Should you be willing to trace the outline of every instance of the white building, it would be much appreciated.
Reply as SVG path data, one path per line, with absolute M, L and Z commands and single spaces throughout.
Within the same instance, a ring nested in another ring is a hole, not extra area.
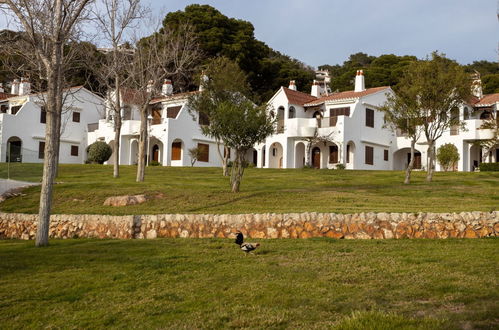
M 371 170 L 404 170 L 410 159 L 410 140 L 398 132 L 393 131 L 385 126 L 383 113 L 377 110 L 386 100 L 388 94 L 393 93 L 390 87 L 381 87 L 366 89 L 362 70 L 358 70 L 355 79 L 355 87 L 353 91 L 330 93 L 318 81 L 314 81 L 310 94 L 297 91 L 294 81 L 290 82 L 289 88 L 282 87 L 269 101 L 274 116 L 277 116 L 277 133 L 270 137 L 263 143 L 255 147 L 257 154 L 255 161 L 259 167 L 272 168 L 302 168 L 305 164 L 308 140 L 315 134 L 329 137 L 333 142 L 315 144 L 311 146 L 309 155 L 313 168 L 336 168 L 340 163 L 348 169 Z M 452 110 L 452 115 L 459 116 L 466 124 L 465 130 L 454 127 L 445 132 L 441 138 L 437 140 L 436 149 L 446 143 L 453 143 L 459 149 L 460 157 L 457 169 L 461 171 L 470 171 L 475 169 L 481 161 L 482 152 L 474 142 L 492 137 L 492 131 L 488 129 L 481 129 L 484 119 L 497 116 L 499 101 L 499 94 L 482 95 L 479 81 L 475 81 L 473 90 L 475 95 L 473 100 L 462 104 L 460 108 Z M 426 168 L 427 156 L 427 144 L 423 135 L 417 142 L 415 158 L 415 169 Z M 494 162 L 499 160 L 499 150 L 497 146 L 487 157 L 487 161 Z M 441 169 L 437 163 L 437 170 Z
M 165 166 L 191 166 L 191 159 L 187 150 L 197 147 L 203 152 L 194 166 L 221 166 L 221 161 L 218 154 L 216 141 L 204 135 L 201 130 L 201 125 L 207 123 L 201 118 L 192 116 L 187 105 L 189 96 L 200 91 L 174 94 L 171 80 L 165 80 L 162 91 L 162 96 L 151 101 L 151 113 L 149 119 L 149 144 L 147 153 L 149 162 L 157 162 Z M 122 123 L 120 142 L 120 164 L 125 165 L 137 164 L 138 145 L 140 125 L 140 115 L 136 100 L 136 92 L 126 89 L 121 96 L 123 122 Z M 114 125 L 112 111 L 108 111 L 105 119 L 100 120 L 97 129 L 89 134 L 88 141 L 103 141 L 114 147 Z M 108 163 L 112 163 L 112 156 Z
M 44 156 L 46 115 L 43 98 L 46 95 L 42 93 L 30 94 L 30 84 L 26 79 L 22 79 L 20 83 L 17 79 L 13 82 L 10 94 L 5 93 L 1 87 L 0 92 L 0 157 L 1 161 L 38 163 L 43 161 Z M 60 163 L 70 163 L 81 164 L 85 162 L 88 143 L 88 130 L 95 126 L 99 119 L 103 114 L 103 99 L 82 87 L 74 87 L 65 91 L 64 105 L 61 123 L 61 137 L 59 159 Z

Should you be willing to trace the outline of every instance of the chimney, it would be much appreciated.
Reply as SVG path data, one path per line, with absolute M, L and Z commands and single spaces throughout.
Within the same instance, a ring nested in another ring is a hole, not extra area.
M 4 93 L 5 91 L 3 87 L 3 85 L 4 84 L 0 83 L 0 93 Z
M 483 97 L 482 82 L 481 83 L 480 73 L 476 71 L 475 70 L 475 74 L 472 74 L 472 78 L 471 91 L 472 95 L 480 99 Z
M 314 79 L 313 82 L 311 90 L 311 95 L 316 97 L 320 97 L 321 93 L 321 91 L 320 93 L 321 88 L 318 81 Z
M 164 96 L 171 96 L 173 93 L 173 88 L 172 81 L 168 79 L 165 79 L 162 88 L 162 93 L 160 93 Z
M 20 84 L 18 79 L 14 79 L 13 83 L 12 81 L 11 90 L 11 94 L 16 95 L 20 94 L 19 93 L 19 86 Z
M 356 76 L 355 79 L 355 87 L 354 91 L 356 92 L 360 92 L 365 91 L 365 82 L 364 77 L 363 70 L 357 70 Z
M 209 79 L 207 75 L 206 75 L 203 70 L 201 76 L 200 80 L 199 91 L 203 91 L 205 88 L 205 86 Z
M 29 80 L 26 78 L 21 78 L 21 82 L 19 86 L 19 95 L 26 95 L 30 94 L 31 90 L 31 86 Z
M 296 85 L 295 80 L 291 80 L 289 84 L 289 89 L 296 91 L 297 91 L 297 89 Z
M 147 85 L 146 88 L 147 93 L 152 93 L 154 90 L 154 82 L 153 80 L 149 80 Z

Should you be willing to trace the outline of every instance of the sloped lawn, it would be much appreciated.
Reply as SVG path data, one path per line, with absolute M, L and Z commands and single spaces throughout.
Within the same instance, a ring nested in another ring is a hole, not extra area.
M 220 168 L 199 168 L 147 167 L 145 183 L 135 183 L 136 166 L 121 166 L 121 178 L 112 179 L 112 167 L 100 165 L 61 165 L 55 189 L 53 213 L 81 213 L 122 215 L 127 214 L 190 213 L 255 213 L 278 212 L 335 212 L 340 213 L 363 212 L 440 212 L 489 211 L 499 209 L 499 172 L 465 173 L 436 173 L 434 182 L 426 183 L 424 172 L 414 172 L 412 185 L 403 185 L 403 172 L 396 171 L 303 170 L 247 169 L 244 176 L 240 194 L 230 193 L 228 178 L 222 176 Z M 0 211 L 37 213 L 40 187 L 33 187 L 24 191 L 26 196 L 10 199 L 0 205 Z M 106 197 L 127 194 L 147 194 L 151 196 L 162 196 L 140 205 L 117 208 L 102 205 Z M 11 164 L 10 173 L 12 178 L 28 181 L 40 181 L 42 164 Z M 6 163 L 0 163 L 0 178 L 7 178 Z
M 294 240 L 259 240 L 262 244 L 256 255 L 244 255 L 231 240 L 211 239 L 105 240 L 81 240 L 51 241 L 49 248 L 35 248 L 33 242 L 0 241 L 0 328 L 137 328 L 146 329 L 245 328 L 264 329 L 287 328 L 388 329 L 490 329 L 499 327 L 499 280 L 498 239 L 353 241 L 322 239 Z

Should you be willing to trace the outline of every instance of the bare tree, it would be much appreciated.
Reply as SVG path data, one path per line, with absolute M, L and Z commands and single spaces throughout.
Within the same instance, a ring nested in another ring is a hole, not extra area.
M 65 64 L 67 64 L 64 49 L 68 42 L 74 38 L 77 31 L 77 27 L 85 15 L 85 10 L 92 0 L 0 0 L 0 8 L 6 13 L 14 17 L 19 27 L 23 32 L 22 37 L 30 49 L 32 55 L 36 60 L 40 79 L 46 82 L 46 109 L 47 113 L 45 143 L 45 152 L 43 175 L 41 189 L 39 212 L 39 219 L 36 237 L 36 246 L 48 246 L 48 236 L 52 199 L 53 185 L 57 169 L 57 161 L 60 138 L 61 115 L 63 107 L 64 81 L 63 77 Z
M 144 19 L 149 9 L 141 4 L 141 0 L 100 0 L 94 7 L 94 15 L 99 33 L 100 40 L 110 47 L 110 52 L 103 57 L 98 65 L 93 65 L 100 80 L 101 84 L 105 86 L 107 91 L 107 104 L 112 112 L 115 133 L 114 142 L 113 165 L 113 177 L 119 177 L 120 140 L 122 121 L 122 97 L 123 87 L 126 83 L 126 67 L 130 65 L 132 49 L 128 49 L 122 46 L 126 41 L 127 34 L 133 29 L 138 27 L 140 20 Z
M 324 136 L 325 135 L 319 135 L 318 130 L 316 127 L 313 136 L 302 139 L 306 142 L 306 148 L 305 165 L 308 167 L 312 166 L 311 161 L 311 154 L 312 146 L 320 143 L 324 143 L 325 146 L 328 143 L 332 143 L 335 141 L 331 138 L 332 132 L 328 135 Z
M 200 157 L 202 154 L 201 148 L 195 147 L 194 148 L 188 149 L 188 153 L 191 159 L 191 167 L 193 167 L 196 162 Z
M 181 74 L 186 74 L 193 70 L 195 64 L 200 56 L 200 53 L 196 39 L 194 29 L 189 24 L 180 24 L 175 31 L 164 28 L 154 33 L 149 37 L 137 41 L 132 63 L 128 68 L 129 81 L 126 83 L 138 94 L 140 116 L 141 120 L 140 128 L 138 158 L 138 166 L 137 170 L 136 181 L 140 182 L 144 181 L 145 174 L 146 154 L 148 135 L 148 118 L 150 107 L 150 103 L 153 97 L 160 95 L 161 87 L 166 78 Z

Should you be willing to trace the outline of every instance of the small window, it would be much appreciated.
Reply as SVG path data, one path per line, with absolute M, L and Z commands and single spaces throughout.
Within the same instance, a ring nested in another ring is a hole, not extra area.
M 38 158 L 40 159 L 44 159 L 44 152 L 45 146 L 45 142 L 39 142 Z
M 0 106 L 0 113 L 7 113 L 9 107 L 7 106 L 9 105 L 4 105 L 6 104 Z
M 365 125 L 368 127 L 370 127 L 374 128 L 374 110 L 370 109 L 366 109 L 366 121 Z
M 78 112 L 73 112 L 73 116 L 72 121 L 75 122 L 79 123 L 80 121 L 80 113 Z
M 350 163 L 350 145 L 347 145 L 346 150 L 346 162 L 349 163 Z
M 289 107 L 288 118 L 291 119 L 292 119 L 296 117 L 296 112 L 294 107 L 292 106 Z
M 389 152 L 388 150 L 384 150 L 384 161 L 388 161 L 389 159 Z
M 40 123 L 46 124 L 44 123 L 46 123 L 46 109 L 43 105 L 41 108 L 40 117 Z
M 366 146 L 365 149 L 365 164 L 372 165 L 374 164 L 373 160 L 374 148 L 369 146 Z
M 13 115 L 18 114 L 16 113 L 20 110 L 21 106 L 15 106 L 11 107 L 11 114 Z
M 71 146 L 71 156 L 78 156 L 78 148 L 79 150 L 78 146 Z
M 205 162 L 209 162 L 209 145 L 207 144 L 198 143 L 198 148 L 200 152 L 200 154 L 198 160 L 198 161 Z
M 338 163 L 338 147 L 335 145 L 329 147 L 330 153 L 329 162 L 330 164 L 334 164 Z
M 167 118 L 174 119 L 176 118 L 182 107 L 183 106 L 174 106 L 172 107 L 167 107 Z
M 200 112 L 199 115 L 199 125 L 204 126 L 208 126 L 210 124 L 208 116 L 204 113 Z

